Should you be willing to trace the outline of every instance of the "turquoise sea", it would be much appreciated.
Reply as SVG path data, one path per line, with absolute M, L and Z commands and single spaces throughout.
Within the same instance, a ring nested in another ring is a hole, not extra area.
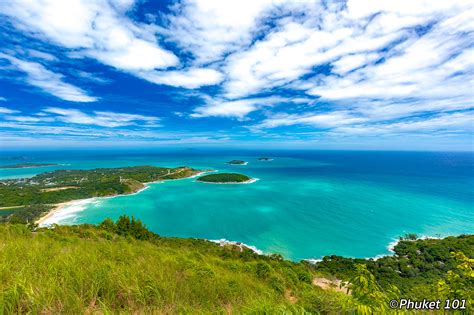
M 314 259 L 333 254 L 356 257 L 371 257 L 390 253 L 388 246 L 400 236 L 410 232 L 428 236 L 441 236 L 474 233 L 474 153 L 408 152 L 306 151 L 238 151 L 212 150 L 150 151 L 129 151 L 2 152 L 0 156 L 1 165 L 28 162 L 60 163 L 60 166 L 22 169 L 0 169 L 0 178 L 26 177 L 60 168 L 88 169 L 100 167 L 116 167 L 134 165 L 149 165 L 173 167 L 185 165 L 200 169 L 214 169 L 220 172 L 239 172 L 259 179 L 256 183 L 241 185 L 217 185 L 200 183 L 188 179 L 149 184 L 149 188 L 137 194 L 110 198 L 98 198 L 66 208 L 52 218 L 61 224 L 96 223 L 107 217 L 115 219 L 124 213 L 141 219 L 152 230 L 161 235 L 237 241 L 254 246 L 266 253 L 279 253 L 292 260 Z M 249 162 L 246 166 L 229 165 L 224 162 L 238 158 Z M 271 156 L 274 161 L 258 161 L 259 156 Z

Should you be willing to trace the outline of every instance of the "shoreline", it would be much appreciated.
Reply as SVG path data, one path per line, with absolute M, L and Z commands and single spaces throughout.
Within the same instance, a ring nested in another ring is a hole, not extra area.
M 456 237 L 465 234 L 461 233 L 462 234 L 448 234 L 441 236 L 436 236 L 420 235 L 417 239 L 413 240 L 408 240 L 395 239 L 387 244 L 386 248 L 389 253 L 385 254 L 379 254 L 374 256 L 366 257 L 357 257 L 343 255 L 342 257 L 354 259 L 358 259 L 373 260 L 375 261 L 384 257 L 390 257 L 395 255 L 394 247 L 402 241 L 406 241 L 413 242 L 420 240 L 426 240 L 431 239 L 438 240 L 443 239 L 447 237 Z M 312 264 L 317 264 L 315 263 L 321 262 L 323 257 L 334 255 L 332 254 L 329 255 L 325 255 L 319 258 L 315 258 L 303 259 L 302 260 L 306 261 Z M 336 254 L 336 256 L 342 256 L 340 255 Z
M 38 224 L 38 227 L 45 227 L 49 226 L 53 224 L 58 224 L 55 222 L 53 222 L 49 224 L 45 224 L 45 220 L 46 221 L 51 218 L 65 208 L 79 204 L 87 202 L 88 203 L 92 201 L 96 198 L 101 198 L 99 197 L 91 197 L 93 198 L 78 199 L 60 203 L 56 204 L 55 205 L 50 211 L 35 221 L 35 224 Z
M 194 178 L 200 176 L 205 173 L 211 172 L 215 172 L 217 170 L 206 170 L 198 173 L 191 176 L 182 178 L 174 179 L 163 179 L 155 181 L 142 183 L 144 186 L 136 191 L 126 194 L 120 194 L 108 196 L 94 197 L 73 200 L 56 204 L 54 206 L 50 211 L 35 221 L 35 224 L 38 224 L 39 227 L 45 227 L 49 226 L 53 224 L 57 224 L 57 222 L 52 222 L 48 224 L 45 224 L 45 221 L 52 218 L 56 214 L 60 213 L 65 208 L 78 205 L 87 204 L 97 199 L 100 200 L 114 198 L 122 196 L 129 196 L 138 194 L 149 188 L 151 184 L 160 184 L 166 181 L 178 180 L 185 179 Z
M 49 212 L 35 222 L 40 227 L 49 227 L 54 224 L 59 224 L 56 222 L 52 222 L 48 224 L 44 224 L 44 221 L 46 221 L 65 208 L 70 207 L 87 205 L 98 199 L 107 198 L 112 198 L 131 195 L 130 193 L 126 195 L 121 195 L 102 197 L 95 197 L 75 200 L 58 204 Z M 276 253 L 267 253 L 255 246 L 237 241 L 231 241 L 224 238 L 218 239 L 209 239 L 196 237 L 198 239 L 212 242 L 222 246 L 230 245 L 240 247 L 241 251 L 245 248 L 259 255 L 269 256 Z M 342 256 L 347 258 L 356 259 L 374 260 L 375 261 L 384 257 L 390 257 L 395 255 L 394 248 L 401 240 L 399 239 L 389 243 L 386 247 L 390 253 L 379 254 L 379 255 L 367 257 Z M 449 234 L 441 236 L 434 236 L 422 235 L 415 240 L 405 240 L 413 242 L 418 240 L 437 239 L 442 239 L 448 237 L 456 237 L 464 234 Z M 316 264 L 322 261 L 322 258 L 333 254 L 329 254 L 319 257 L 321 258 L 313 258 L 294 260 L 286 257 L 284 258 L 293 261 L 306 261 L 311 264 Z M 132 194 L 138 193 L 148 188 L 148 186 Z M 73 212 L 79 212 L 85 209 L 81 209 Z M 152 183 L 160 183 L 160 181 L 155 182 L 149 182 Z M 186 237 L 189 238 L 196 238 L 194 237 Z
M 209 173 L 218 172 L 218 170 L 206 170 L 204 171 L 203 171 L 189 177 L 184 178 L 182 179 L 194 178 L 202 176 L 204 174 Z
M 224 238 L 217 240 L 212 240 L 204 239 L 217 244 L 218 244 L 222 247 L 227 246 L 225 245 L 230 245 L 239 247 L 241 251 L 245 248 L 250 250 L 255 253 L 259 255 L 268 255 L 270 254 L 265 254 L 261 249 L 260 251 L 257 247 L 250 245 L 248 245 L 244 243 L 235 241 L 230 241 Z

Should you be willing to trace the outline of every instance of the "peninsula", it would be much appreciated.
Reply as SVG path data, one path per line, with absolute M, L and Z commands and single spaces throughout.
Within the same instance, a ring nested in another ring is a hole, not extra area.
M 211 174 L 202 176 L 197 179 L 198 182 L 202 182 L 220 184 L 238 184 L 251 183 L 255 181 L 256 180 L 245 175 L 236 173 L 219 173 L 217 174 Z
M 135 166 L 133 167 L 111 168 L 104 168 L 88 170 L 59 170 L 39 174 L 31 178 L 11 179 L 0 181 L 0 208 L 7 207 L 16 207 L 21 209 L 15 211 L 9 216 L 24 221 L 35 220 L 51 210 L 70 201 L 95 197 L 103 197 L 121 195 L 134 193 L 146 187 L 147 183 L 158 181 L 187 178 L 199 175 L 203 172 L 185 166 L 174 168 L 167 168 L 151 166 Z M 8 220 L 8 218 L 3 218 L 2 220 Z
M 53 166 L 57 166 L 60 164 L 48 163 L 17 163 L 19 164 L 9 165 L 4 165 L 0 166 L 0 169 L 8 169 L 27 168 L 42 167 Z
M 248 162 L 241 160 L 233 160 L 225 163 L 228 163 L 226 164 L 237 165 L 247 165 L 248 163 Z

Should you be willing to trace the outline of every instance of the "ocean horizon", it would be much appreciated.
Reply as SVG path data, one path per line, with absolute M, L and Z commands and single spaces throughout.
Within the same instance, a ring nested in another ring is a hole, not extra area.
M 327 255 L 336 255 L 365 258 L 391 254 L 389 246 L 407 233 L 415 233 L 421 236 L 437 237 L 474 233 L 474 193 L 474 156 L 472 152 L 342 151 L 264 150 L 218 150 L 188 149 L 184 150 L 142 150 L 130 152 L 119 150 L 4 152 L 0 155 L 2 165 L 30 162 L 60 164 L 52 166 L 0 170 L 0 179 L 26 177 L 57 169 L 86 169 L 140 165 L 150 165 L 167 167 L 188 166 L 203 170 L 212 169 L 218 172 L 238 172 L 260 180 L 246 185 L 213 185 L 196 182 L 194 178 L 152 183 L 145 189 L 135 194 L 78 201 L 66 206 L 49 218 L 48 223 L 69 224 L 98 223 L 108 217 L 116 220 L 122 213 L 140 219 L 153 231 L 163 236 L 200 238 L 212 240 L 224 239 L 243 243 L 269 254 L 278 253 L 291 260 L 317 259 Z M 248 165 L 230 165 L 225 162 L 236 159 L 245 160 Z M 258 161 L 261 156 L 270 156 L 273 161 Z

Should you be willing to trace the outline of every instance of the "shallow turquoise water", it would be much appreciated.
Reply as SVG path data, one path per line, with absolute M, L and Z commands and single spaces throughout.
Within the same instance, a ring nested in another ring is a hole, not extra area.
M 67 209 L 54 219 L 60 223 L 97 223 L 107 217 L 116 218 L 124 213 L 140 218 L 154 231 L 161 235 L 239 241 L 256 247 L 265 252 L 276 252 L 295 260 L 313 258 L 334 254 L 357 257 L 370 257 L 389 253 L 387 246 L 402 234 L 411 233 L 434 236 L 474 233 L 473 154 L 444 153 L 301 152 L 266 152 L 276 159 L 266 162 L 258 161 L 256 152 L 235 153 L 227 152 L 190 152 L 141 154 L 124 154 L 119 152 L 114 154 L 64 155 L 60 158 L 55 155 L 42 154 L 35 156 L 37 161 L 64 163 L 63 168 L 89 168 L 147 164 L 163 166 L 186 165 L 202 169 L 213 168 L 221 172 L 228 171 L 240 172 L 259 179 L 256 183 L 241 185 L 218 185 L 199 183 L 189 179 L 150 184 L 149 188 L 135 195 L 96 199 L 91 203 Z M 47 171 L 43 169 L 1 170 L 0 176 L 10 177 Z M 232 159 L 243 159 L 250 163 L 246 166 L 232 166 L 224 163 Z

